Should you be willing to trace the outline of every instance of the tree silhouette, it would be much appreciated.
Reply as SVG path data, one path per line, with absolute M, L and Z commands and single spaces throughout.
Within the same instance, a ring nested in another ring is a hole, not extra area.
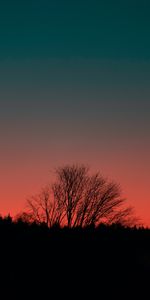
M 30 223 L 35 222 L 39 224 L 44 223 L 49 227 L 55 226 L 53 225 L 55 224 L 59 224 L 61 223 L 61 219 L 60 210 L 58 209 L 58 205 L 57 201 L 54 201 L 51 188 L 49 186 L 45 186 L 47 187 L 42 188 L 41 192 L 38 194 L 27 199 L 27 211 L 20 215 L 20 216 L 23 220 Z
M 89 174 L 89 169 L 83 165 L 65 165 L 67 166 L 56 168 L 56 181 L 50 186 L 43 189 L 39 195 L 33 196 L 29 199 L 27 201 L 28 210 L 25 216 L 30 222 L 34 221 L 38 223 L 46 223 L 48 227 L 58 224 L 61 226 L 74 227 L 78 226 L 83 227 L 94 225 L 96 226 L 103 222 L 107 224 L 118 223 L 128 226 L 134 225 L 137 220 L 134 216 L 132 207 L 125 207 L 126 200 L 121 197 L 121 190 L 119 185 L 114 182 L 110 182 L 99 173 L 92 175 Z

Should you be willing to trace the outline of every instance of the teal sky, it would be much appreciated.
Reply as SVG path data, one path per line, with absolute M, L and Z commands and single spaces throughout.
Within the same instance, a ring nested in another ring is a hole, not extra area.
M 0 9 L 0 29 L 1 45 L 0 54 L 2 59 L 44 58 L 81 58 L 101 58 L 142 60 L 149 59 L 150 55 L 150 41 L 149 37 L 150 25 L 150 20 L 149 16 L 150 4 L 148 0 L 140 1 L 136 0 L 118 1 L 105 0 L 107 1 L 90 0 L 82 1 L 57 0 L 53 1 L 39 0 L 15 1 L 6 0 L 1 2 Z
M 149 154 L 150 150 L 150 30 L 150 1 L 139 1 L 95 1 L 39 0 L 14 1 L 6 0 L 0 3 L 0 151 L 1 155 L 0 160 L 1 169 L 0 174 L 1 183 L 0 196 L 1 202 L 0 209 L 1 213 L 15 213 L 22 208 L 27 196 L 37 191 L 49 178 L 49 170 L 63 163 L 82 162 L 90 165 L 94 170 L 99 169 L 105 174 L 119 181 L 131 205 L 135 206 L 138 214 L 143 217 L 146 224 L 150 224 L 149 210 L 150 206 L 149 178 L 150 172 Z

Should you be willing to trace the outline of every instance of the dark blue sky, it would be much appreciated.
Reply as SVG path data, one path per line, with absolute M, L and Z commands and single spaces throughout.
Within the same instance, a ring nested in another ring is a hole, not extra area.
M 104 173 L 120 182 L 131 204 L 135 206 L 139 214 L 145 216 L 146 222 L 150 224 L 148 210 L 150 198 L 149 185 L 150 166 L 149 162 L 150 140 L 149 136 L 150 124 L 150 1 L 80 1 L 65 1 L 61 0 L 45 1 L 11 1 L 6 0 L 0 3 L 0 121 L 1 155 L 0 162 L 1 166 L 0 177 L 2 184 L 0 196 L 3 200 L 1 207 L 2 212 L 14 212 L 22 208 L 26 195 L 36 192 L 40 186 L 48 180 L 50 169 L 66 162 L 79 162 L 88 163 L 94 170 L 99 169 Z M 12 194 L 10 198 L 10 189 Z

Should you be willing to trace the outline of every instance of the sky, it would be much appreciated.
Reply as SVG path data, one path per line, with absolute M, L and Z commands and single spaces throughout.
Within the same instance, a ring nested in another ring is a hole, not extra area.
M 53 180 L 54 168 L 66 164 L 75 163 L 88 165 L 93 172 L 98 170 L 105 176 L 121 184 L 123 194 L 128 200 L 129 204 L 135 207 L 136 214 L 141 217 L 143 224 L 150 227 L 150 191 L 149 186 L 150 164 L 149 158 L 150 146 L 150 20 L 150 2 L 145 0 L 141 1 L 135 0 L 118 1 L 78 0 L 74 1 L 60 0 L 27 0 L 17 1 L 5 0 L 0 3 L 0 213 L 14 215 L 24 209 L 26 200 L 30 196 L 39 192 L 41 187 Z

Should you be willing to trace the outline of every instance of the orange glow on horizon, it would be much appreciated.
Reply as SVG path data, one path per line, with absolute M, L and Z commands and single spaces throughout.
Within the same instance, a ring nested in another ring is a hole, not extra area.
M 41 161 L 38 166 L 33 164 L 32 165 L 16 166 L 15 173 L 13 169 L 9 171 L 9 174 L 3 172 L 3 177 L 1 178 L 2 186 L 1 184 L 0 196 L 1 202 L 0 207 L 0 211 L 1 215 L 6 215 L 9 213 L 13 216 L 15 215 L 24 209 L 26 200 L 28 197 L 39 192 L 42 187 L 51 182 L 54 175 L 54 167 L 60 166 L 64 163 L 60 162 L 56 165 L 52 165 L 52 167 L 48 170 L 46 161 L 43 165 Z M 103 162 L 101 170 L 105 177 L 107 174 L 110 179 L 114 180 L 120 184 L 122 188 L 123 196 L 127 198 L 128 204 L 135 208 L 136 215 L 140 217 L 142 222 L 144 226 L 150 226 L 150 217 L 149 219 L 150 204 L 148 201 L 149 197 L 148 182 L 148 178 L 142 177 L 141 173 L 138 175 L 135 168 L 135 174 L 129 171 L 127 166 L 116 166 L 108 164 L 107 167 Z M 101 164 L 95 163 L 91 169 L 91 172 L 99 170 L 100 168 L 96 167 Z

